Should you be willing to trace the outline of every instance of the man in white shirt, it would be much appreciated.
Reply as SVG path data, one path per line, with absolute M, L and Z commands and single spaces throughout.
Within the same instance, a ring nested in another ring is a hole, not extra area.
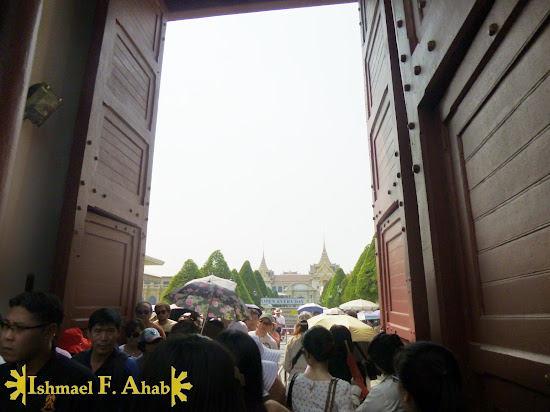
M 277 325 L 276 330 L 279 334 L 283 335 L 284 332 L 282 332 L 284 329 L 286 322 L 284 316 L 282 315 L 282 311 L 280 308 L 276 308 L 275 312 L 275 316 L 274 319 Z
M 267 347 L 271 349 L 277 350 L 278 346 L 276 342 L 268 333 L 274 328 L 274 322 L 272 316 L 266 313 L 264 313 L 260 316 L 258 324 L 258 328 L 254 331 L 248 332 L 252 336 L 257 336 L 262 344 Z

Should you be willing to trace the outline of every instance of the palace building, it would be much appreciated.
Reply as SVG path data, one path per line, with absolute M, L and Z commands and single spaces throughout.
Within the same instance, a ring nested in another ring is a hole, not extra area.
M 285 272 L 280 275 L 275 275 L 273 271 L 268 269 L 265 259 L 265 255 L 263 255 L 260 267 L 258 269 L 266 285 L 281 296 L 293 298 L 304 298 L 314 302 L 318 302 L 320 298 L 323 288 L 326 286 L 340 266 L 336 264 L 331 263 L 326 250 L 325 244 L 323 244 L 323 249 L 321 257 L 318 263 L 310 265 L 310 269 L 308 274 L 300 274 L 297 272 Z

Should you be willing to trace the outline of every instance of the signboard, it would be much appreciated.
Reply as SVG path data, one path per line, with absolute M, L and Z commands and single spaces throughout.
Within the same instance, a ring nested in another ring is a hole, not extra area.
M 302 298 L 261 298 L 261 305 L 284 306 L 300 306 L 304 304 L 308 303 L 308 299 Z

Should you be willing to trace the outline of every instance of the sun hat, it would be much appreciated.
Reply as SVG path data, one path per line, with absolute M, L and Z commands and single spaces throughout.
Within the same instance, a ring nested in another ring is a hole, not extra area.
M 282 313 L 282 310 L 280 308 L 276 308 L 275 313 L 278 314 Z

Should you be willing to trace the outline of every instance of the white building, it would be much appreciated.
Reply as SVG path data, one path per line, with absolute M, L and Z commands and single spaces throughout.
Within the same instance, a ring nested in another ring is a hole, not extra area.
M 310 265 L 310 269 L 309 274 L 298 274 L 298 272 L 285 272 L 280 275 L 275 275 L 273 271 L 268 269 L 264 256 L 262 256 L 261 264 L 258 270 L 262 276 L 267 287 L 277 292 L 281 296 L 296 298 L 304 298 L 314 302 L 318 302 L 323 289 L 328 283 L 334 275 L 339 266 L 331 263 L 326 250 L 325 244 L 323 244 L 323 249 L 321 257 L 318 263 Z

